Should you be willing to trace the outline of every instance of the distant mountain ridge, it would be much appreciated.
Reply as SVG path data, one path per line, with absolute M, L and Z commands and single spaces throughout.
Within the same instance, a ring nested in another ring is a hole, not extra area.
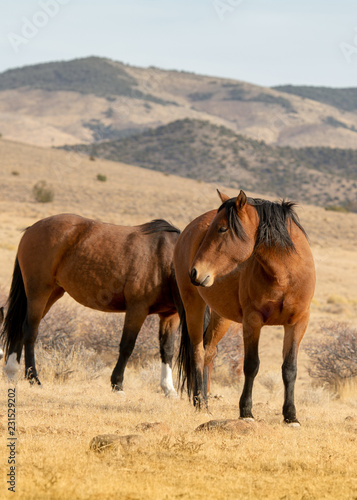
M 302 202 L 325 206 L 330 205 L 348 206 L 351 210 L 357 210 L 357 150 L 345 150 L 322 147 L 304 148 L 277 147 L 242 136 L 225 127 L 202 121 L 185 119 L 176 121 L 126 138 L 89 145 L 83 144 L 62 148 L 95 157 L 118 161 L 142 167 L 182 176 L 278 196 L 290 198 Z
M 272 87 L 272 88 L 281 92 L 306 98 L 330 105 L 345 111 L 353 111 L 357 110 L 357 88 L 334 88 L 313 86 L 280 85 Z
M 223 126 L 238 134 L 273 145 L 299 147 L 318 146 L 349 148 L 357 148 L 357 109 L 355 101 L 356 89 L 322 89 L 307 87 L 282 86 L 275 88 L 267 88 L 241 81 L 172 70 L 170 71 L 152 67 L 146 68 L 135 67 L 108 59 L 93 56 L 87 58 L 41 64 L 8 70 L 0 74 L 0 132 L 6 138 L 43 146 L 88 143 L 139 133 L 146 129 L 166 125 L 174 121 L 185 119 L 207 121 L 217 126 Z
M 68 61 L 45 63 L 19 68 L 8 70 L 0 75 L 0 91 L 5 90 L 23 88 L 29 88 L 50 91 L 67 91 L 78 92 L 82 94 L 92 94 L 99 97 L 118 96 L 124 96 L 156 102 L 165 103 L 162 100 L 149 94 L 144 94 L 136 88 L 138 84 L 135 78 L 128 73 L 125 69 L 120 66 L 114 66 L 104 59 L 96 57 L 90 57 L 83 59 L 77 59 Z

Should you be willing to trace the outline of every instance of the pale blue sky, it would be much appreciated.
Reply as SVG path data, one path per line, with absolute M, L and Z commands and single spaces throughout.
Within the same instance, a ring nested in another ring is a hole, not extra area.
M 98 55 L 140 66 L 152 65 L 163 68 L 193 71 L 197 73 L 234 78 L 264 85 L 291 83 L 345 87 L 357 87 L 357 0 L 129 0 L 18 0 L 0 2 L 0 71 L 34 63 Z M 52 17 L 44 14 L 45 5 L 52 6 Z M 42 27 L 29 27 L 28 22 L 36 23 Z

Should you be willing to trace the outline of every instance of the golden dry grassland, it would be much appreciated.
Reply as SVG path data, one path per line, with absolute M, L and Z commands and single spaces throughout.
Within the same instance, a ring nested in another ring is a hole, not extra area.
M 283 389 L 280 373 L 282 341 L 281 328 L 263 329 L 260 348 L 261 368 L 255 384 L 253 409 L 257 423 L 232 429 L 197 432 L 195 428 L 211 419 L 236 419 L 242 380 L 227 377 L 226 367 L 219 364 L 213 374 L 212 393 L 223 397 L 210 399 L 211 414 L 196 413 L 184 394 L 182 399 L 166 399 L 159 388 L 160 364 L 158 360 L 127 367 L 125 383 L 126 398 L 111 393 L 109 379 L 116 353 L 109 353 L 105 361 L 96 365 L 93 353 L 79 348 L 73 354 L 68 378 L 56 378 L 54 364 L 41 346 L 37 348 L 38 371 L 44 387 L 30 387 L 20 376 L 16 391 L 17 430 L 16 461 L 16 499 L 168 499 L 172 498 L 253 499 L 357 499 L 357 390 L 353 381 L 339 396 L 313 383 L 307 372 L 308 357 L 301 350 L 295 399 L 302 428 L 294 429 L 283 426 L 281 412 Z M 8 293 L 16 250 L 23 229 L 39 219 L 59 212 L 71 212 L 120 224 L 137 224 L 162 216 L 182 228 L 195 216 L 219 205 L 215 186 L 234 196 L 233 190 L 102 160 L 91 161 L 87 158 L 2 140 L 0 144 L 0 287 L 4 294 Z M 316 264 L 318 280 L 306 342 L 318 336 L 321 323 L 333 320 L 357 324 L 357 215 L 326 212 L 321 208 L 303 206 L 298 209 L 301 220 L 309 234 Z M 7 380 L 0 374 L 0 498 L 12 498 L 6 487 L 7 461 Z M 139 435 L 126 442 L 122 441 L 100 453 L 90 450 L 90 440 L 98 434 Z M 42 178 L 53 185 L 55 196 L 53 203 L 39 204 L 32 199 L 32 186 Z M 77 314 L 88 314 L 67 297 L 61 301 Z M 141 423 L 162 423 L 145 431 Z M 108 176 L 106 183 L 96 180 L 97 173 Z M 99 319 L 101 313 L 89 312 Z

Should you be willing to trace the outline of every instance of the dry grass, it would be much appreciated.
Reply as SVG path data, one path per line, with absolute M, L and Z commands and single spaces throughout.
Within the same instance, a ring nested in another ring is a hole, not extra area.
M 31 387 L 21 379 L 17 386 L 17 475 L 16 498 L 31 499 L 68 499 L 111 498 L 146 499 L 183 498 L 246 499 L 355 498 L 357 494 L 356 471 L 357 418 L 355 400 L 331 401 L 327 392 L 321 391 L 318 405 L 307 396 L 307 391 L 298 392 L 299 412 L 303 425 L 299 430 L 283 426 L 280 412 L 281 395 L 275 390 L 264 391 L 257 383 L 255 393 L 255 412 L 257 423 L 250 432 L 234 433 L 221 431 L 195 432 L 197 425 L 214 418 L 236 418 L 238 414 L 238 392 L 230 390 L 228 398 L 210 400 L 212 415 L 196 413 L 186 399 L 169 400 L 152 388 L 151 382 L 138 371 L 129 370 L 127 380 L 127 398 L 119 398 L 109 390 L 109 372 L 102 371 L 99 377 L 92 380 L 85 357 L 79 355 L 77 376 L 70 381 L 46 380 L 43 388 Z M 100 454 L 90 451 L 89 444 L 92 438 L 98 434 L 139 435 L 143 438 L 131 446 L 119 445 Z M 144 422 L 161 422 L 166 424 L 145 433 L 137 427 Z M 6 476 L 6 449 L 2 446 L 0 461 L 1 478 Z M 0 382 L 2 408 L 6 407 L 5 397 L 7 384 L 2 378 Z M 3 414 L 1 432 L 3 441 L 6 435 Z

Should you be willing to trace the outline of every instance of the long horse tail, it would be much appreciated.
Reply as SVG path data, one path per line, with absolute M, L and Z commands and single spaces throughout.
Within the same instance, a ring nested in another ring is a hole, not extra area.
M 7 361 L 10 354 L 18 350 L 19 345 L 21 345 L 23 341 L 23 323 L 24 323 L 27 311 L 27 301 L 22 274 L 18 260 L 18 257 L 16 257 L 8 302 L 8 306 L 1 332 L 5 356 L 5 362 Z
M 186 386 L 189 399 L 191 398 L 195 385 L 195 375 L 193 353 L 192 344 L 189 336 L 185 310 L 183 306 L 179 311 L 180 317 L 181 339 L 177 361 L 178 369 L 178 385 L 182 393 Z M 204 331 L 203 338 L 205 336 L 210 319 L 210 310 L 207 305 L 205 312 L 204 321 Z

